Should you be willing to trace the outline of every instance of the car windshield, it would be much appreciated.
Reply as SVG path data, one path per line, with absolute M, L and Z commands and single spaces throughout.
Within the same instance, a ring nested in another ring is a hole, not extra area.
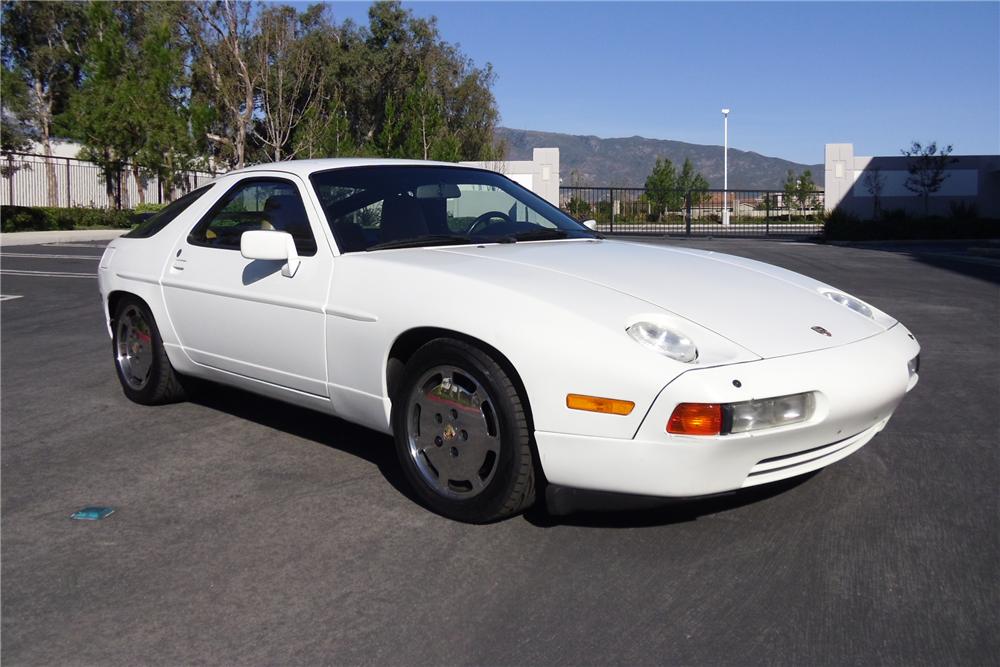
M 414 166 L 373 166 L 337 169 L 314 173 L 310 179 L 342 253 L 396 248 L 473 243 L 510 243 L 561 239 L 594 238 L 596 234 L 540 197 L 497 173 L 473 168 Z

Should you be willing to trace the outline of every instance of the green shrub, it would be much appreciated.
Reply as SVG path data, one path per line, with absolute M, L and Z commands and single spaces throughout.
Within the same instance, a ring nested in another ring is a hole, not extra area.
M 56 229 L 54 220 L 47 216 L 43 210 L 38 208 L 15 206 L 0 206 L 0 220 L 3 232 L 22 231 L 43 231 Z
M 954 200 L 949 202 L 950 215 L 952 219 L 959 220 L 971 220 L 978 217 L 978 208 L 975 202 L 968 202 L 960 200 Z
M 1000 220 L 979 219 L 909 218 L 894 212 L 890 212 L 877 221 L 863 221 L 848 214 L 832 214 L 828 217 L 824 230 L 825 239 L 833 240 L 865 241 L 870 240 L 894 240 L 1000 238 Z
M 891 209 L 880 212 L 880 220 L 884 222 L 903 223 L 909 218 L 905 210 L 906 209 L 899 208 L 895 209 Z
M 134 209 L 134 214 L 150 213 L 154 213 L 158 212 L 164 208 L 167 204 L 155 203 L 142 203 L 137 205 Z
M 828 227 L 831 224 L 837 225 L 856 224 L 860 222 L 860 219 L 855 215 L 840 208 L 838 208 L 824 215 L 823 220 Z
M 65 230 L 95 228 L 130 228 L 134 223 L 132 210 L 109 210 L 93 208 L 65 208 L 41 207 L 0 206 L 0 224 L 3 232 Z

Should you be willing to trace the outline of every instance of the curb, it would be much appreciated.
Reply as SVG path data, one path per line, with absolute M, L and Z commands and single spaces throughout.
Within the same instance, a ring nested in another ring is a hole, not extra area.
M 108 241 L 119 237 L 130 230 L 127 229 L 113 229 L 109 230 L 67 230 L 0 233 L 0 247 L 30 245 L 54 243 L 69 243 L 93 241 Z

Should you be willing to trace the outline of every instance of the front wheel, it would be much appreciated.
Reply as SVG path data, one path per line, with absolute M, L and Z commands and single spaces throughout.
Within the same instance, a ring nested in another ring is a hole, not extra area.
M 184 394 L 180 381 L 167 356 L 155 321 L 147 305 L 135 296 L 125 296 L 118 303 L 113 321 L 113 353 L 118 377 L 125 395 L 134 402 L 147 405 L 155 405 L 183 400 Z
M 529 429 L 524 400 L 507 374 L 492 357 L 476 347 L 451 339 L 437 339 L 426 344 L 416 352 L 406 366 L 399 391 L 393 401 L 392 421 L 397 454 L 408 480 L 422 501 L 433 510 L 446 517 L 470 523 L 483 523 L 502 519 L 524 510 L 534 502 L 535 488 Z

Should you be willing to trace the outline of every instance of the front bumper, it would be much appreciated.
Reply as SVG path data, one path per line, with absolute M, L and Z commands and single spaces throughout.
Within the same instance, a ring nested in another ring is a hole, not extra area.
M 919 346 L 904 326 L 898 324 L 886 332 L 854 343 L 805 354 L 688 371 L 663 388 L 631 440 L 536 431 L 535 436 L 541 463 L 547 479 L 554 484 L 583 489 L 668 497 L 686 497 L 718 493 L 779 480 L 810 472 L 841 459 L 861 448 L 883 429 L 905 394 L 916 384 L 917 375 L 911 375 L 906 364 L 919 353 Z M 817 392 L 816 410 L 810 421 L 779 428 L 713 437 L 672 435 L 665 430 L 668 418 L 679 402 L 728 403 L 805 392 Z

